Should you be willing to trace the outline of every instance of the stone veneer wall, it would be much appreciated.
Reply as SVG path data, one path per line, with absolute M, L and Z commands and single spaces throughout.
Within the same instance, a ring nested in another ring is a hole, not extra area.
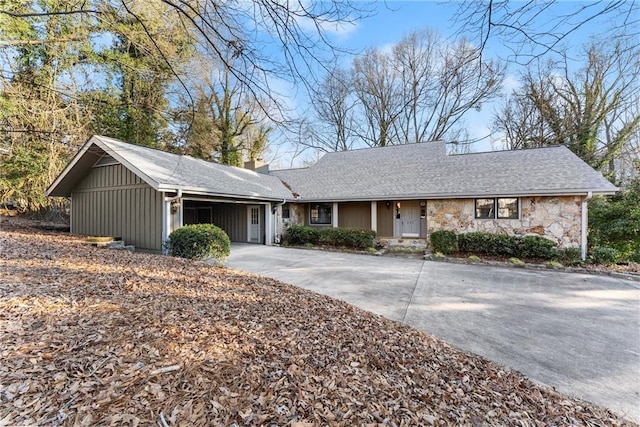
M 437 230 L 446 229 L 454 231 L 458 234 L 475 231 L 516 235 L 537 235 L 546 237 L 558 243 L 559 247 L 579 247 L 581 243 L 581 206 L 582 196 L 560 196 L 556 197 L 520 197 L 520 219 L 497 219 L 493 220 L 481 219 L 475 219 L 474 211 L 475 207 L 474 199 L 457 199 L 427 200 L 427 232 L 430 233 Z
M 278 235 L 283 236 L 287 228 L 291 225 L 297 224 L 298 225 L 305 225 L 305 208 L 304 204 L 290 203 L 290 219 L 282 219 L 282 208 L 280 205 L 278 208 L 278 221 L 276 233 Z

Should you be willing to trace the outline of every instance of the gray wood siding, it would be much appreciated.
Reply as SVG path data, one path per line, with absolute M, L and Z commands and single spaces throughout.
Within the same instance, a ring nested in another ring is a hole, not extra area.
M 238 242 L 245 242 L 248 240 L 247 231 L 247 205 L 239 204 L 213 204 L 213 224 L 223 229 L 228 235 L 231 241 Z
M 371 230 L 371 202 L 348 202 L 346 203 L 339 203 L 338 208 L 338 226 L 341 227 L 364 229 Z
M 110 165 L 92 169 L 72 193 L 72 230 L 74 234 L 121 237 L 128 244 L 133 245 L 137 248 L 158 251 L 162 250 L 162 194 L 151 187 L 122 165 Z

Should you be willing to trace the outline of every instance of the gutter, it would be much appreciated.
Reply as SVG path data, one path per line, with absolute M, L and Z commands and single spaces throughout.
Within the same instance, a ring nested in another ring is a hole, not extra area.
M 181 198 L 182 198 L 182 190 L 180 187 L 178 190 L 177 188 L 177 192 L 176 196 L 173 197 L 167 200 L 170 204 L 171 203 Z
M 581 207 L 581 259 L 585 262 L 587 255 L 587 244 L 588 222 L 588 201 L 592 199 L 593 193 L 592 191 L 588 191 L 586 197 L 583 199 Z

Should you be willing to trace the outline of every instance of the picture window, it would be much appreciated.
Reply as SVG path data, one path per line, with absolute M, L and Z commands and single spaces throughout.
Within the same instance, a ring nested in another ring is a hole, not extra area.
M 475 219 L 519 219 L 519 198 L 481 198 L 475 200 Z
M 321 204 L 315 204 L 311 205 L 310 214 L 310 224 L 317 225 L 332 225 L 332 205 L 327 203 L 323 203 Z

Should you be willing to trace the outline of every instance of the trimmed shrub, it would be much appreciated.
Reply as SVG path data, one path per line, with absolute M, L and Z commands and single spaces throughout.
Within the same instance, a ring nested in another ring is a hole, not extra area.
M 320 232 L 319 244 L 335 247 L 343 247 L 357 249 L 364 249 L 375 246 L 375 241 L 376 233 L 372 230 L 349 228 L 323 228 Z
M 551 259 L 556 255 L 557 246 L 555 242 L 540 236 L 528 236 L 524 237 L 501 234 L 478 232 L 471 232 L 458 235 L 458 247 L 461 252 L 481 254 L 492 256 L 501 256 L 523 258 L 528 258 Z
M 497 255 L 506 256 L 512 256 L 517 254 L 517 241 L 514 237 L 504 234 L 500 234 L 477 232 L 472 232 L 458 235 L 458 247 L 461 252 L 472 253 L 478 253 L 493 256 Z
M 430 240 L 432 247 L 434 251 L 439 252 L 446 255 L 456 252 L 458 249 L 457 238 L 455 232 L 448 230 L 438 230 L 430 234 Z
M 316 245 L 320 238 L 320 232 L 315 228 L 306 226 L 298 225 L 292 225 L 284 232 L 283 243 L 286 245 L 305 245 L 307 244 Z
M 614 264 L 620 259 L 620 255 L 617 249 L 608 247 L 597 247 L 592 250 L 591 255 L 591 260 L 595 263 L 599 264 L 608 265 Z
M 517 256 L 520 258 L 528 258 L 551 259 L 556 255 L 557 245 L 553 240 L 538 236 L 526 236 L 526 237 L 519 239 L 518 245 Z
M 205 259 L 211 257 L 215 258 L 218 262 L 222 262 L 230 255 L 230 239 L 224 230 L 212 224 L 195 224 L 185 226 L 174 231 L 170 234 L 169 239 L 166 243 L 166 247 L 171 255 L 189 259 Z
M 581 249 L 577 247 L 570 247 L 568 248 L 558 249 L 556 252 L 556 257 L 560 262 L 571 265 L 581 262 Z

